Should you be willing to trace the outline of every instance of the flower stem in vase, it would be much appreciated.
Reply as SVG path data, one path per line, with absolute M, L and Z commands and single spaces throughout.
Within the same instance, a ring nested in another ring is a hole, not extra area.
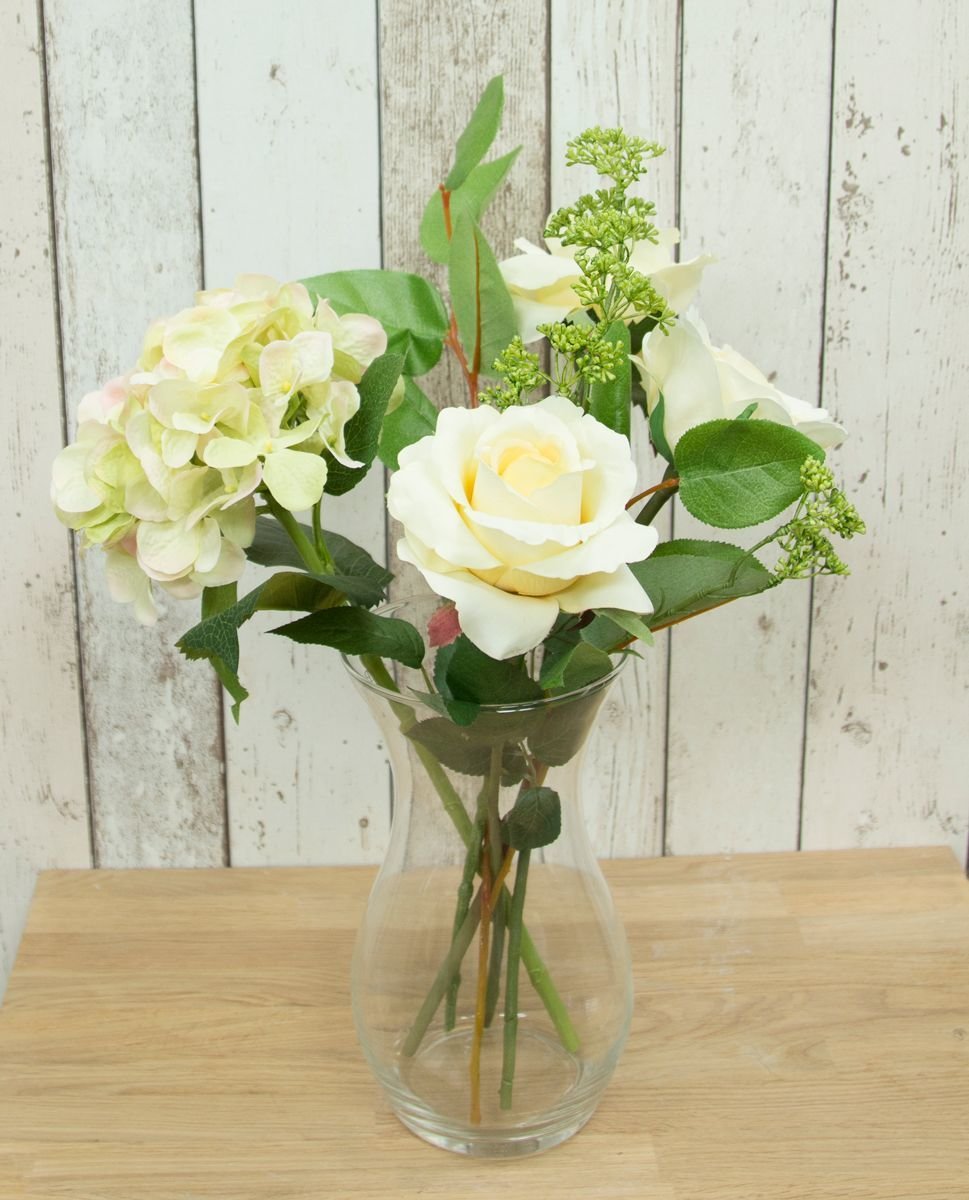
M 473 892 L 474 882 L 483 852 L 482 841 L 487 820 L 487 809 L 482 789 L 475 821 L 467 846 L 462 877 L 458 889 L 452 936 L 452 944 L 457 937 L 469 910 Z M 447 1031 L 453 1030 L 456 1020 L 456 1007 L 461 978 L 459 970 L 449 984 L 446 1001 L 444 1025 Z
M 517 1047 L 518 1021 L 518 982 L 521 954 L 523 913 L 530 855 L 530 850 L 524 849 L 519 852 L 514 889 L 508 921 L 507 975 L 505 993 L 505 1016 L 502 1070 L 500 1088 L 500 1105 L 503 1110 L 511 1109 Z

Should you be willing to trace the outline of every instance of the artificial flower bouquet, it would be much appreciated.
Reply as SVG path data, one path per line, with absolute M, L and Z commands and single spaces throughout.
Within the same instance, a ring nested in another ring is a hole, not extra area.
M 513 1110 L 522 961 L 565 1047 L 577 1040 L 562 998 L 567 981 L 553 978 L 526 928 L 529 859 L 554 846 L 564 817 L 553 774 L 575 756 L 616 663 L 668 626 L 790 580 L 846 571 L 831 537 L 849 538 L 864 528 L 824 460 L 845 433 L 823 410 L 784 394 L 735 351 L 714 346 L 692 304 L 709 256 L 674 262 L 675 231 L 654 225 L 654 207 L 634 190 L 660 147 L 617 129 L 590 128 L 568 144 L 568 163 L 595 167 L 603 186 L 550 215 L 542 247 L 520 240 L 517 254 L 499 263 L 480 225 L 518 152 L 484 161 L 499 127 L 504 91 L 492 80 L 458 141 L 452 167 L 424 209 L 420 239 L 430 259 L 446 267 L 450 303 L 422 276 L 387 270 L 337 271 L 281 286 L 269 278 L 243 275 L 232 289 L 201 291 L 193 306 L 150 326 L 136 368 L 82 399 L 76 437 L 53 465 L 53 497 L 59 519 L 105 553 L 110 592 L 150 623 L 160 594 L 201 600 L 201 619 L 178 642 L 186 657 L 210 661 L 238 711 L 245 698 L 237 630 L 260 609 L 300 614 L 272 631 L 297 642 L 335 648 L 391 700 L 390 718 L 419 753 L 416 761 L 457 831 L 461 865 L 446 952 L 398 1050 L 413 1057 L 435 1019 L 454 1027 L 462 970 L 478 977 L 467 1004 L 469 1122 L 481 1122 L 481 1046 L 504 997 L 498 1106 Z M 397 555 L 415 567 L 438 599 L 428 607 L 382 609 L 393 576 L 360 548 L 323 524 L 324 498 L 351 491 L 379 461 L 390 471 L 387 510 L 400 527 Z M 468 392 L 438 413 L 419 385 L 446 350 L 457 357 Z M 675 495 L 712 536 L 660 542 L 654 518 Z M 655 452 L 655 476 L 638 482 L 630 444 L 633 419 Z M 247 559 L 275 570 L 243 596 L 237 590 Z M 777 526 L 746 548 L 721 534 L 772 521 Z M 587 694 L 590 704 L 559 708 L 552 738 L 540 706 Z

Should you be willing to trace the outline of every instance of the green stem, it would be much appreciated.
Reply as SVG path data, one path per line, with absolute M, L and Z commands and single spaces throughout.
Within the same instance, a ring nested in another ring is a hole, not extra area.
M 317 553 L 325 570 L 332 571 L 335 566 L 327 548 L 323 534 L 321 523 L 322 498 L 312 508 L 312 524 L 315 547 Z
M 480 921 L 482 896 L 479 888 L 457 935 L 454 939 L 403 1045 L 402 1052 L 404 1056 L 411 1057 L 415 1054 L 434 1015 L 453 977 L 459 970 L 460 964 L 470 945 Z
M 502 1069 L 500 1088 L 500 1106 L 504 1111 L 512 1107 L 512 1095 L 517 1049 L 518 1019 L 518 979 L 522 948 L 523 912 L 530 856 L 529 849 L 522 849 L 519 854 L 508 926 L 507 974 L 505 993 L 505 1016 Z
M 674 488 L 664 488 L 654 493 L 637 516 L 636 523 L 650 525 L 664 506 L 676 493 L 679 487 Z M 675 477 L 676 473 L 674 466 L 670 464 L 664 474 L 664 482 L 668 481 Z
M 293 514 L 281 506 L 267 492 L 266 499 L 269 508 L 273 515 L 285 530 L 302 558 L 304 563 L 311 572 L 318 573 L 323 573 L 325 569 L 324 563 L 316 549 L 303 532 Z
M 474 880 L 477 873 L 481 854 L 481 845 L 487 818 L 487 808 L 484 795 L 486 783 L 479 800 L 472 836 L 468 841 L 461 881 L 458 887 L 454 920 L 452 928 L 452 943 L 456 940 L 469 910 L 474 888 Z M 460 969 L 454 975 L 448 987 L 444 1022 L 446 1031 L 452 1030 L 456 1022 L 456 1012 L 457 998 L 461 980 Z
M 504 950 L 506 923 L 506 905 L 499 902 L 494 907 L 491 952 L 489 968 L 485 1018 L 485 1026 L 490 1027 L 497 1009 L 500 989 L 501 966 Z

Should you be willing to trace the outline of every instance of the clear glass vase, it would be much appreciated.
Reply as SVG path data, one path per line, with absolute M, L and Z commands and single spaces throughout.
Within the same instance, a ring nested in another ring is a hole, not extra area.
M 366 1058 L 402 1123 L 428 1142 L 456 1152 L 493 1158 L 526 1155 L 552 1147 L 574 1134 L 591 1116 L 619 1058 L 629 1027 L 632 997 L 628 945 L 584 826 L 579 790 L 581 750 L 616 671 L 583 689 L 538 702 L 484 707 L 469 725 L 455 724 L 420 673 L 396 667 L 391 675 L 379 660 L 345 660 L 386 739 L 395 780 L 391 840 L 357 937 L 352 974 L 353 1015 Z M 392 607 L 424 633 L 436 602 L 427 600 Z

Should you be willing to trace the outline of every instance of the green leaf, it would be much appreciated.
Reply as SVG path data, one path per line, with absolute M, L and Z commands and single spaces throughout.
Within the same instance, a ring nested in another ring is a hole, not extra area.
M 494 141 L 501 123 L 504 101 L 503 78 L 499 74 L 489 81 L 468 123 L 457 142 L 454 163 L 445 181 L 445 186 L 452 191 L 458 188 L 482 159 Z
M 201 604 L 201 614 L 203 619 L 216 615 L 235 604 L 238 598 L 238 586 L 237 581 L 223 586 L 213 587 L 207 587 L 203 589 Z
M 631 566 L 632 572 L 647 592 L 654 606 L 654 613 L 646 619 L 654 629 L 695 613 L 700 613 L 729 600 L 757 594 L 771 586 L 772 576 L 760 562 L 741 548 L 727 543 L 688 539 L 680 539 L 660 544 L 649 558 Z
M 518 851 L 538 849 L 555 841 L 561 832 L 561 805 L 558 793 L 553 789 L 546 787 L 530 788 L 521 795 L 502 821 L 503 840 Z
M 299 643 L 329 646 L 345 654 L 374 654 L 393 659 L 413 668 L 419 667 L 424 658 L 424 644 L 417 630 L 407 622 L 396 618 L 379 616 L 357 607 L 343 607 L 321 611 L 269 631 L 287 637 Z
M 345 442 L 348 456 L 363 464 L 359 467 L 350 468 L 339 462 L 330 453 L 326 454 L 327 463 L 326 494 L 341 495 L 349 491 L 366 476 L 377 453 L 382 424 L 392 392 L 400 376 L 404 361 L 401 355 L 385 353 L 373 361 L 367 369 L 358 386 L 360 405 L 358 412 L 347 422 L 345 429 Z
M 211 661 L 226 689 L 234 699 L 233 714 L 238 722 L 240 705 L 248 694 L 238 679 L 239 657 L 238 629 L 259 610 L 311 611 L 334 598 L 333 588 L 307 575 L 281 571 L 263 582 L 240 600 L 225 607 L 218 607 L 225 595 L 212 599 L 208 607 L 214 610 L 178 640 L 177 647 L 188 659 L 207 659 Z
M 358 588 L 366 585 L 376 598 L 375 602 L 385 597 L 387 587 L 394 577 L 393 573 L 375 561 L 367 551 L 343 535 L 330 531 L 324 531 L 324 539 L 339 577 L 352 577 Z
M 669 463 L 673 462 L 673 453 L 668 443 L 664 429 L 665 411 L 665 399 L 661 394 L 659 400 L 652 413 L 648 414 L 648 424 L 651 441 L 657 452 Z
M 418 722 L 407 731 L 407 736 L 425 746 L 444 767 L 462 774 L 481 777 L 489 771 L 492 746 L 504 743 L 502 754 L 502 785 L 510 786 L 523 778 L 526 768 L 526 761 L 519 745 L 509 741 L 501 734 L 482 735 L 474 726 L 470 728 L 461 727 L 442 716 Z
M 648 625 L 642 616 L 623 610 L 607 608 L 596 610 L 599 615 L 611 621 L 625 632 L 642 641 L 647 645 L 652 645 L 654 640 Z
M 448 699 L 482 704 L 499 705 L 521 703 L 540 699 L 542 695 L 541 687 L 529 677 L 524 655 L 505 660 L 493 660 L 462 634 L 457 640 L 438 651 L 435 663 L 435 681 L 440 692 Z
M 472 374 L 494 376 L 493 362 L 517 334 L 517 325 L 512 301 L 501 275 L 492 250 L 480 230 L 470 218 L 462 217 L 454 227 L 449 264 L 449 286 L 460 338 Z
M 542 688 L 548 691 L 570 692 L 583 687 L 610 672 L 613 665 L 608 654 L 603 649 L 580 639 L 572 645 L 559 643 L 551 655 L 547 653 L 543 661 L 539 681 Z
M 570 700 L 550 704 L 542 714 L 542 722 L 528 739 L 529 750 L 539 762 L 551 766 L 563 765 L 568 762 L 582 749 L 607 690 L 604 686 Z
M 677 443 L 676 460 L 680 480 L 679 494 L 684 507 L 702 522 L 720 528 L 738 528 L 758 524 L 773 518 L 798 499 L 802 492 L 800 467 L 809 456 L 824 461 L 824 451 L 814 442 L 793 428 L 764 420 L 745 421 L 715 420 L 690 428 Z
M 740 414 L 732 419 L 739 421 L 748 420 L 752 418 L 758 407 L 758 402 L 755 401 L 747 406 L 745 408 Z
M 313 297 L 327 299 L 338 313 L 358 312 L 367 313 L 380 321 L 388 335 L 388 351 L 404 355 L 404 375 L 422 375 L 431 369 L 440 358 L 449 322 L 443 301 L 436 287 L 418 275 L 381 269 L 366 269 L 329 273 L 302 280 Z
M 392 470 L 398 470 L 398 458 L 400 451 L 423 437 L 433 433 L 436 427 L 438 411 L 424 393 L 412 379 L 406 377 L 404 397 L 400 404 L 385 415 L 378 445 L 378 453 L 385 466 Z
M 589 390 L 589 413 L 603 424 L 628 438 L 630 434 L 631 386 L 630 337 L 628 327 L 621 321 L 614 321 L 603 334 L 608 341 L 621 344 L 623 348 L 622 364 L 612 381 L 591 384 Z
M 475 167 L 461 186 L 450 193 L 448 201 L 452 228 L 459 217 L 464 216 L 478 223 L 521 150 L 520 146 L 503 156 Z M 428 257 L 434 262 L 447 264 L 450 252 L 450 245 L 444 213 L 444 199 L 441 189 L 435 189 L 425 206 L 420 228 L 421 243 Z

